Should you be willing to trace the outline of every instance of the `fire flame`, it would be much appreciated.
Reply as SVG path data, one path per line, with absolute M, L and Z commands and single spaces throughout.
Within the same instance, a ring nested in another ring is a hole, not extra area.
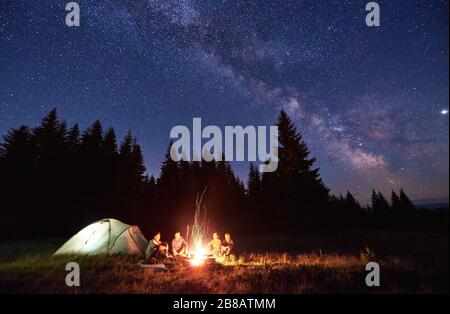
M 208 232 L 208 222 L 206 218 L 206 206 L 202 212 L 202 203 L 203 197 L 206 191 L 206 186 L 201 195 L 197 195 L 194 216 L 194 224 L 193 224 L 191 237 L 192 237 L 193 246 L 195 249 L 192 254 L 190 260 L 191 265 L 196 266 L 203 265 L 206 258 L 207 252 L 203 244 L 205 239 Z
M 202 246 L 198 246 L 195 250 L 191 259 L 190 260 L 191 265 L 194 266 L 199 266 L 203 265 L 204 262 L 206 257 L 206 251 Z

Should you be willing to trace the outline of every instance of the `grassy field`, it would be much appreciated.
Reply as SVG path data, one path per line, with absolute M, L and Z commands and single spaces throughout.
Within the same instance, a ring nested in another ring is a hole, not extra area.
M 200 267 L 193 267 L 180 262 L 170 262 L 167 272 L 138 267 L 139 258 L 127 256 L 51 257 L 53 253 L 65 240 L 54 240 L 0 243 L 0 293 L 449 293 L 449 246 L 448 233 L 386 232 L 373 232 L 346 232 L 323 235 L 298 236 L 294 237 L 276 236 L 236 238 L 240 248 L 235 258 L 222 264 Z M 81 269 L 81 286 L 73 288 L 65 286 L 65 264 L 70 261 L 79 262 Z M 379 262 L 381 269 L 381 286 L 369 288 L 365 284 L 365 264 L 369 261 Z

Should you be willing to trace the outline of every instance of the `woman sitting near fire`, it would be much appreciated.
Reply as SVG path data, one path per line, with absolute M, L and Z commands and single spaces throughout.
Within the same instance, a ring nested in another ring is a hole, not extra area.
M 212 256 L 216 257 L 220 255 L 222 243 L 218 234 L 217 232 L 213 233 L 213 238 L 209 243 L 207 246 L 208 253 L 214 255 Z
M 213 233 L 213 238 L 209 243 L 207 247 L 209 254 L 211 254 L 215 257 L 222 256 L 229 256 L 233 253 L 234 242 L 231 238 L 231 237 L 230 233 L 225 233 L 225 238 L 222 242 L 218 233 Z
M 168 250 L 168 243 L 160 241 L 161 237 L 161 233 L 157 232 L 152 240 L 150 240 L 145 253 L 146 262 L 154 263 L 158 262 L 156 261 L 165 257 L 169 257 Z

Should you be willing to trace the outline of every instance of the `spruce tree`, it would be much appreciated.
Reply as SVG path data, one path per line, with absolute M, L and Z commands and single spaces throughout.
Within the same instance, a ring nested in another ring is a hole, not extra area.
M 179 192 L 183 187 L 183 183 L 179 181 L 179 168 L 177 163 L 171 158 L 170 153 L 172 142 L 169 145 L 165 155 L 165 158 L 161 166 L 160 175 L 157 181 L 158 200 L 160 215 L 159 219 L 162 223 L 162 229 L 169 228 L 170 219 L 177 216 L 179 197 Z
M 272 197 L 278 198 L 275 206 L 279 208 L 278 220 L 283 222 L 281 226 L 282 229 L 298 230 L 300 225 L 306 228 L 316 228 L 325 227 L 329 206 L 329 191 L 325 186 L 322 181 L 319 174 L 319 168 L 314 168 L 315 158 L 310 157 L 310 152 L 306 144 L 285 111 L 281 111 L 277 123 L 279 134 L 279 148 L 278 153 L 279 159 L 278 168 L 274 176 L 271 190 Z
M 158 187 L 163 190 L 159 191 L 163 194 L 167 194 L 170 193 L 170 190 L 175 188 L 179 178 L 179 168 L 177 162 L 173 161 L 170 155 L 170 150 L 173 143 L 170 143 L 165 155 L 165 158 L 161 166 L 160 175 L 158 182 Z
M 378 197 L 380 212 L 384 213 L 388 213 L 390 211 L 390 207 L 389 203 L 383 194 L 379 191 L 378 192 Z
M 117 144 L 116 135 L 114 129 L 110 128 L 106 133 L 103 140 L 102 150 L 103 154 L 103 159 L 109 159 L 113 160 L 118 157 L 117 156 L 118 153 L 117 148 Z
M 259 172 L 253 164 L 254 163 L 250 163 L 249 173 L 248 177 L 247 188 L 249 198 L 253 200 L 257 200 L 260 195 L 261 189 L 261 180 Z
M 62 183 L 67 172 L 67 167 L 66 124 L 59 121 L 57 115 L 57 109 L 52 109 L 42 120 L 39 126 L 32 130 L 31 144 L 33 148 L 34 170 L 33 176 L 30 178 L 34 187 L 32 192 L 34 200 L 33 210 L 40 212 L 36 217 L 35 224 L 36 228 L 42 228 L 52 222 L 58 222 L 55 232 L 56 235 L 62 234 L 66 228 L 67 218 L 68 215 L 63 212 L 60 205 L 64 203 L 66 186 Z M 43 231 L 43 236 L 47 231 Z
M 269 219 L 266 216 L 263 210 L 261 199 L 262 193 L 262 186 L 260 173 L 252 163 L 250 163 L 249 170 L 247 185 L 247 198 L 248 204 L 246 214 L 246 220 L 250 222 L 248 229 L 253 229 L 254 231 L 258 231 L 263 228 L 263 226 L 269 223 Z
M 375 225 L 378 227 L 383 227 L 388 226 L 391 222 L 389 220 L 390 206 L 388 202 L 384 196 L 380 191 L 377 192 L 373 191 L 372 194 L 372 209 L 375 221 Z
M 393 212 L 394 213 L 398 214 L 401 210 L 401 202 L 400 198 L 395 191 L 392 191 L 391 194 L 391 208 Z
M 3 138 L 4 142 L 0 146 L 0 214 L 0 233 L 1 239 L 32 236 L 33 232 L 35 218 L 39 214 L 37 210 L 33 210 L 31 206 L 34 202 L 34 197 L 33 193 L 34 189 L 33 183 L 30 179 L 34 172 L 34 159 L 31 141 L 31 134 L 27 126 L 22 126 L 8 132 Z M 19 224 L 22 228 L 16 228 Z
M 413 212 L 415 210 L 415 206 L 414 205 L 403 189 L 401 189 L 399 199 L 400 197 L 400 204 L 399 206 L 402 212 L 409 213 Z
M 142 152 L 140 145 L 137 144 L 135 139 L 132 147 L 131 164 L 131 173 L 133 177 L 133 182 L 135 185 L 135 191 L 139 191 L 145 179 L 145 175 L 146 169 Z

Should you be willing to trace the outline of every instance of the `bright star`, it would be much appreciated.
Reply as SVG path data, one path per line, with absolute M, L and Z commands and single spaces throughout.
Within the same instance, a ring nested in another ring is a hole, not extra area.
M 445 109 L 443 111 L 442 109 L 440 113 L 443 115 L 447 115 L 449 112 L 449 110 Z

